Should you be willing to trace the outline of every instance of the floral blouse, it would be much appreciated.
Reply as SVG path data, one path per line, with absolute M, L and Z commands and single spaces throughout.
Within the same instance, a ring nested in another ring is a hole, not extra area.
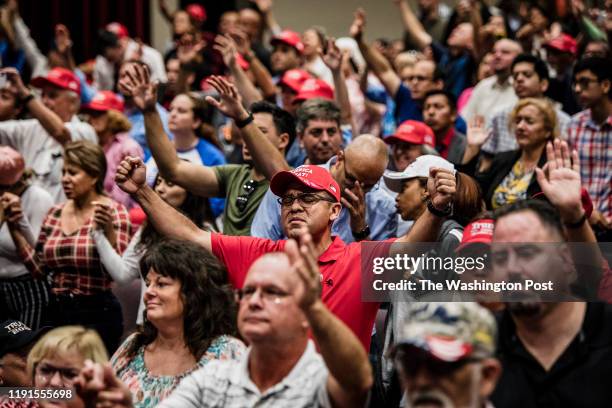
M 514 165 L 510 171 L 494 191 L 491 204 L 493 209 L 495 209 L 514 202 L 520 200 L 527 198 L 527 191 L 534 173 L 533 169 L 526 171 L 521 161 L 519 160 Z
M 144 360 L 144 347 L 140 347 L 135 355 L 127 356 L 128 351 L 135 340 L 136 333 L 127 338 L 111 358 L 111 363 L 117 375 L 127 386 L 132 393 L 134 408 L 141 408 L 155 407 L 172 392 L 183 378 L 212 360 L 221 360 L 238 359 L 246 350 L 246 346 L 239 340 L 233 337 L 225 335 L 220 336 L 213 340 L 210 346 L 193 368 L 177 376 L 156 376 L 149 373 Z

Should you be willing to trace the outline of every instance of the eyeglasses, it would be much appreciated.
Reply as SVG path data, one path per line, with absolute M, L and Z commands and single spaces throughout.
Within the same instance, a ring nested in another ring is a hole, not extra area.
M 237 208 L 240 212 L 244 212 L 248 203 L 250 197 L 255 190 L 256 186 L 256 180 L 248 180 L 242 187 L 243 193 L 237 196 L 235 204 Z
M 272 287 L 252 287 L 248 286 L 241 289 L 236 290 L 235 293 L 238 301 L 244 300 L 249 301 L 255 294 L 259 289 L 260 297 L 264 302 L 278 304 L 282 303 L 283 299 L 288 296 L 288 293 Z
M 68 368 L 59 368 L 45 363 L 43 363 L 36 366 L 35 374 L 45 382 L 49 382 L 53 377 L 58 372 L 62 381 L 63 385 L 72 385 L 78 376 L 79 374 L 79 370 Z
M 587 89 L 590 85 L 591 83 L 595 82 L 599 82 L 599 80 L 590 78 L 582 77 L 584 78 L 579 78 L 574 80 L 574 87 L 578 87 L 577 86 L 581 89 Z
M 290 195 L 278 198 L 277 201 L 282 205 L 280 206 L 288 207 L 292 206 L 296 199 L 302 207 L 306 208 L 311 206 L 320 201 L 325 201 L 333 203 L 337 201 L 331 199 L 331 198 L 320 196 L 314 193 L 304 193 L 293 196 Z

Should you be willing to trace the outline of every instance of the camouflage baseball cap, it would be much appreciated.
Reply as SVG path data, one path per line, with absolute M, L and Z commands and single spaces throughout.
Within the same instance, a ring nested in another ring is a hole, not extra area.
M 496 322 L 491 312 L 485 308 L 474 302 L 428 302 L 411 304 L 407 319 L 402 326 L 395 347 L 410 346 L 425 351 L 437 359 L 446 362 L 456 362 L 463 359 L 470 358 L 480 359 L 493 356 L 495 352 L 496 334 Z

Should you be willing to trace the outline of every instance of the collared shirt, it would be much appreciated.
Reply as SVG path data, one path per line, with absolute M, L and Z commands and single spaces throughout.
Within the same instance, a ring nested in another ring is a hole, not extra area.
M 4 144 L 12 147 L 23 155 L 26 167 L 33 169 L 35 176 L 33 182 L 50 193 L 56 204 L 65 201 L 65 197 L 61 182 L 63 163 L 63 146 L 51 136 L 47 132 L 37 119 L 29 119 L 27 120 L 11 120 L 0 123 L 0 145 Z M 98 139 L 94 129 L 87 123 L 82 122 L 74 115 L 72 120 L 64 124 L 70 133 L 72 141 L 85 140 L 97 143 Z
M 366 350 L 369 350 L 373 325 L 379 305 L 377 302 L 361 302 L 362 275 L 361 271 L 362 259 L 362 243 L 345 244 L 340 237 L 334 236 L 331 245 L 320 256 L 318 260 L 321 275 L 322 287 L 321 299 L 328 309 L 348 326 L 360 340 Z M 252 263 L 261 256 L 267 253 L 284 251 L 285 240 L 275 241 L 259 238 L 240 236 L 229 236 L 213 233 L 211 237 L 212 252 L 226 267 L 230 283 L 237 288 L 242 287 L 248 271 Z M 383 256 L 388 253 L 390 245 L 395 239 L 383 241 L 369 242 L 367 256 L 372 257 L 379 253 Z
M 502 84 L 499 85 L 497 75 L 482 79 L 475 87 L 471 97 L 467 105 L 461 113 L 466 122 L 469 122 L 474 115 L 482 115 L 485 119 L 486 124 L 492 116 L 500 110 L 510 106 L 514 106 L 518 99 L 512 86 L 512 78 L 510 77 Z
M 198 165 L 213 166 L 222 165 L 226 164 L 225 157 L 221 151 L 208 141 L 203 139 L 198 139 L 197 144 L 193 147 L 186 150 L 176 150 L 177 156 L 182 159 Z M 158 168 L 153 157 L 150 157 L 146 163 L 147 173 L 147 184 L 153 186 L 158 173 Z M 209 198 L 210 207 L 215 218 L 223 213 L 225 203 L 225 198 Z
M 370 238 L 376 241 L 395 237 L 397 230 L 397 222 L 394 198 L 379 186 L 385 181 L 381 180 L 372 190 L 365 195 L 366 201 L 366 222 L 371 231 Z M 282 228 L 281 207 L 275 194 L 268 189 L 256 213 L 251 226 L 251 235 L 274 240 L 283 239 L 285 235 Z M 350 212 L 343 207 L 338 218 L 332 226 L 332 234 L 340 236 L 344 242 L 349 243 L 354 241 L 350 223 Z M 335 156 L 328 163 L 320 166 L 328 170 L 337 161 Z
M 71 234 L 67 235 L 63 231 L 61 225 L 61 214 L 65 203 L 52 207 L 43 222 L 37 244 L 35 249 L 28 246 L 19 254 L 29 271 L 35 275 L 50 277 L 52 281 L 52 291 L 57 294 L 91 295 L 110 290 L 112 279 L 101 263 L 92 235 L 93 225 L 93 217 Z M 116 251 L 121 254 L 129 244 L 130 238 L 130 224 L 128 214 L 124 206 L 113 201 L 111 205 L 112 223 L 116 233 Z
M 148 148 L 144 123 L 144 116 L 139 110 L 135 109 L 125 110 L 125 114 L 132 126 L 129 132 L 130 137 L 136 141 L 141 147 L 143 150 L 145 163 L 151 156 L 150 148 Z M 156 104 L 156 108 L 161 120 L 166 135 L 172 140 L 173 138 L 171 133 L 168 128 L 168 111 L 159 104 Z
M 580 162 L 581 180 L 583 185 L 589 193 L 594 205 L 594 209 L 600 212 L 610 221 L 612 220 L 612 116 L 608 117 L 606 121 L 601 125 L 596 124 L 591 117 L 591 110 L 587 109 L 573 116 L 568 128 L 568 141 L 571 147 L 578 151 Z
M 144 159 L 144 154 L 142 149 L 138 143 L 129 137 L 127 133 L 121 133 L 113 136 L 112 140 L 103 147 L 107 163 L 107 170 L 104 182 L 104 188 L 111 198 L 125 206 L 128 210 L 132 208 L 134 204 L 134 200 L 125 192 L 118 187 L 114 180 L 117 169 L 120 163 L 126 156 L 137 157 Z
M 173 393 L 159 405 L 159 408 L 218 408 L 269 407 L 273 408 L 280 407 L 302 408 L 311 407 L 331 407 L 331 403 L 327 389 L 327 381 L 329 374 L 322 357 L 317 353 L 313 342 L 309 341 L 304 352 L 296 364 L 284 379 L 262 393 L 252 381 L 249 372 L 249 357 L 251 348 L 238 360 L 212 361 L 184 379 Z
M 486 141 L 481 150 L 486 153 L 495 154 L 508 151 L 517 150 L 518 146 L 515 134 L 510 129 L 510 125 L 509 121 L 511 112 L 514 108 L 514 104 L 499 111 L 491 117 L 490 121 L 487 127 L 492 130 L 491 137 Z M 561 110 L 559 107 L 555 107 L 556 114 L 559 127 L 560 138 L 565 140 L 567 137 L 567 129 L 571 119 L 569 115 Z
M 609 380 L 612 376 L 612 306 L 604 303 L 588 303 L 580 331 L 549 370 L 545 370 L 524 346 L 516 333 L 515 323 L 509 313 L 505 312 L 499 320 L 498 355 L 503 367 L 502 374 L 491 399 L 497 408 L 512 407 L 534 408 L 539 407 L 608 407 L 612 398 L 612 390 Z

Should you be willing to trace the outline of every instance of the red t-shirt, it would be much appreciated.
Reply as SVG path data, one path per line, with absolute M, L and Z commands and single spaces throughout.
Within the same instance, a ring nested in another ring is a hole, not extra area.
M 373 326 L 379 306 L 379 302 L 361 302 L 361 243 L 345 244 L 340 237 L 335 236 L 332 243 L 323 254 L 319 257 L 318 262 L 322 279 L 322 300 L 329 310 L 346 324 L 356 335 L 367 350 L 369 350 Z M 270 252 L 279 252 L 284 250 L 285 240 L 276 241 L 245 236 L 229 236 L 211 233 L 212 252 L 227 268 L 229 279 L 233 286 L 241 288 L 252 263 L 261 256 Z M 389 243 L 395 240 L 391 239 L 386 241 L 377 241 L 380 245 L 380 250 L 388 252 Z

